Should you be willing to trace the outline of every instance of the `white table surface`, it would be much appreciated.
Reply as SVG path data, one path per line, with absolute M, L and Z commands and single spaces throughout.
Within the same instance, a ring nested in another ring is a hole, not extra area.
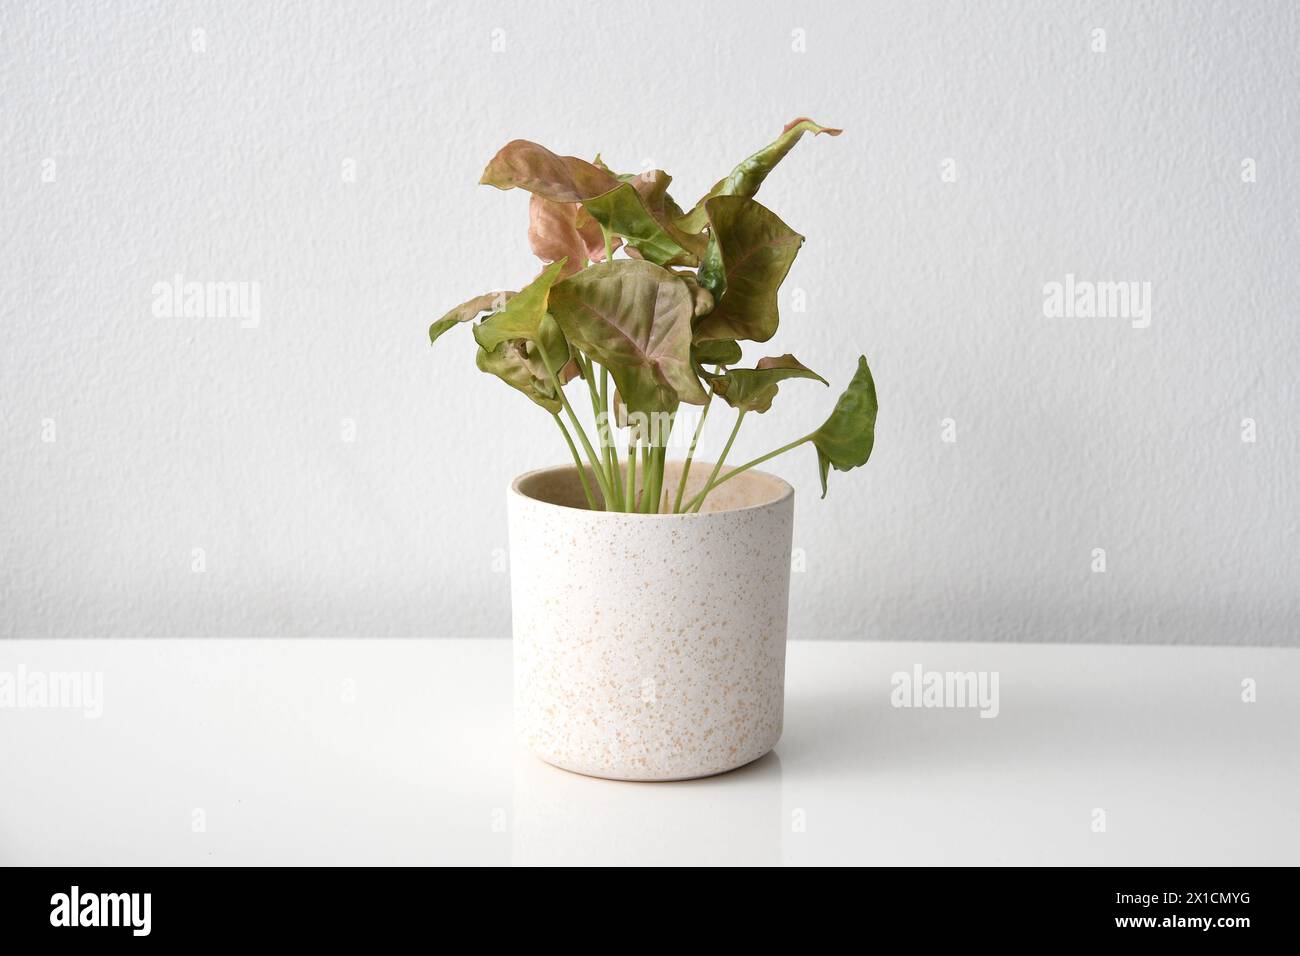
M 785 733 L 774 754 L 730 775 L 679 784 L 630 784 L 590 779 L 549 767 L 517 748 L 512 739 L 510 645 L 503 641 L 369 640 L 0 641 L 0 670 L 103 672 L 103 714 L 98 720 L 69 709 L 0 708 L 0 863 L 89 865 L 244 864 L 858 863 L 869 864 L 1300 864 L 1300 650 L 1042 645 L 794 642 L 789 649 Z M 920 663 L 926 670 L 999 672 L 1000 714 L 984 720 L 973 710 L 896 709 L 890 704 L 890 676 Z M 1245 678 L 1256 681 L 1257 702 L 1241 701 Z M 1094 832 L 1095 809 L 1105 811 L 1105 832 Z

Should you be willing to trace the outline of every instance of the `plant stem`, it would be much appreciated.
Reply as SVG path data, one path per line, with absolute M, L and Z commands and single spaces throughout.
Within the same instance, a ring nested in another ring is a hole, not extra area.
M 596 430 L 597 440 L 601 447 L 601 458 L 604 468 L 606 483 L 613 487 L 608 450 L 608 444 L 605 438 L 605 431 L 600 422 L 602 406 L 595 382 L 591 358 L 578 351 L 578 360 L 583 372 L 583 376 L 587 384 L 592 406 L 594 426 Z
M 738 412 L 736 422 L 703 490 L 687 505 L 685 510 L 688 514 L 693 508 L 698 511 L 718 474 L 733 444 L 747 411 L 743 410 Z
M 557 374 L 544 349 L 539 348 L 537 352 L 540 356 L 549 376 L 551 383 L 583 445 L 601 489 L 607 510 L 611 499 L 611 493 L 595 453 L 570 404 L 559 382 Z
M 698 508 L 704 498 L 710 491 L 734 477 L 762 463 L 803 444 L 813 438 L 810 434 L 789 443 L 773 451 L 758 457 L 730 471 L 715 482 L 711 479 L 704 489 L 687 505 L 688 512 L 693 505 Z
M 577 449 L 568 430 L 557 413 L 552 413 L 552 417 L 561 431 L 570 450 L 590 509 L 594 511 L 599 510 L 586 475 L 586 470 L 581 460 Z
M 694 454 L 712 401 L 713 393 L 710 391 L 702 410 L 700 419 L 694 432 L 683 467 L 673 507 L 673 513 L 680 513 L 682 500 Z
M 657 477 L 657 449 L 652 446 L 647 449 L 643 463 L 645 474 L 642 493 L 641 510 L 648 514 L 654 512 L 655 498 L 656 493 L 655 489 Z
M 601 229 L 604 242 L 604 260 L 607 264 L 612 258 L 612 240 L 610 232 L 601 224 Z
M 578 361 L 583 373 L 584 380 L 587 384 L 594 415 L 598 416 L 600 409 L 598 392 L 594 380 L 594 374 L 590 358 L 578 351 Z M 597 420 L 597 429 L 599 425 Z
M 664 483 L 664 474 L 666 469 L 667 455 L 668 450 L 666 446 L 659 450 L 659 457 L 656 487 L 656 503 L 655 510 L 657 514 L 666 510 L 667 500 L 668 496 L 663 487 Z
M 633 512 L 635 503 L 636 471 L 636 434 L 634 428 L 629 436 L 627 474 L 625 491 L 624 508 L 625 512 Z
M 669 414 L 667 429 L 661 437 L 659 444 L 655 447 L 654 468 L 654 492 L 653 503 L 650 511 L 657 514 L 664 512 L 666 503 L 666 495 L 663 488 L 668 449 L 676 419 L 676 411 Z
M 650 512 L 650 497 L 654 492 L 654 447 L 649 445 L 641 445 L 641 494 L 637 498 L 637 511 Z
M 617 510 L 621 509 L 623 500 L 623 477 L 617 444 L 614 440 L 611 422 L 612 420 L 609 402 L 609 373 L 607 368 L 602 365 L 602 372 L 600 390 L 600 405 L 605 414 L 605 427 L 601 437 L 604 445 L 603 450 L 607 463 L 607 471 Z

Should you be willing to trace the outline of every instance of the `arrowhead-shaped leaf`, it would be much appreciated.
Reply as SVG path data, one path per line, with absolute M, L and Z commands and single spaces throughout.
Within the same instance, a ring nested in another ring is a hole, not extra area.
M 719 196 L 705 203 L 711 229 L 709 246 L 699 273 L 701 283 L 712 292 L 717 302 L 713 310 L 697 322 L 695 339 L 748 339 L 761 342 L 771 338 L 778 326 L 778 289 L 787 274 L 804 239 L 792 230 L 773 213 L 754 200 L 739 196 Z
M 676 226 L 676 220 L 682 217 L 682 210 L 667 191 L 673 178 L 664 171 L 656 169 L 629 176 L 623 176 L 619 178 L 631 183 L 638 193 L 646 209 L 654 219 L 680 247 L 688 251 L 690 261 L 675 264 L 695 266 L 705 250 L 708 240 L 702 235 L 685 233 Z
M 594 265 L 556 284 L 550 294 L 550 310 L 570 342 L 609 369 L 628 411 L 650 414 L 675 410 L 680 400 L 699 405 L 707 398 L 693 372 L 690 362 L 692 298 L 686 283 L 671 272 L 647 261 L 620 260 Z
M 500 342 L 491 352 L 479 347 L 476 359 L 477 366 L 481 371 L 494 375 L 523 393 L 534 402 L 552 413 L 558 413 L 562 405 L 547 379 L 538 377 L 536 370 L 538 359 L 534 353 L 537 346 L 532 343 L 517 340 Z
M 780 356 L 760 359 L 754 369 L 728 369 L 725 373 L 708 378 L 713 390 L 732 407 L 742 411 L 765 412 L 770 409 L 772 401 L 778 392 L 778 383 L 791 378 L 811 378 L 828 385 L 825 379 L 802 364 L 791 353 Z
M 659 265 L 692 265 L 699 260 L 675 238 L 665 225 L 655 218 L 644 202 L 641 194 L 632 182 L 624 182 L 608 192 L 589 198 L 582 203 L 590 215 L 607 229 L 624 237 L 630 249 L 635 249 L 644 259 Z
M 619 180 L 609 171 L 573 156 L 559 156 L 544 147 L 526 140 L 514 140 L 501 149 L 493 158 L 485 169 L 480 182 L 502 189 L 520 188 L 557 203 L 578 202 L 607 192 L 619 186 Z
M 779 137 L 774 141 L 736 166 L 728 176 L 716 183 L 688 214 L 679 218 L 675 223 L 682 231 L 690 234 L 699 233 L 708 221 L 704 206 L 707 200 L 716 196 L 734 195 L 752 197 L 757 193 L 762 183 L 775 166 L 794 146 L 805 133 L 824 133 L 837 137 L 843 130 L 824 127 L 807 118 L 799 118 L 786 125 Z
M 861 355 L 854 377 L 837 402 L 829 418 L 810 437 L 817 450 L 823 499 L 826 493 L 829 467 L 845 472 L 866 463 L 872 452 L 877 411 L 877 397 L 873 379 L 865 357 Z
M 480 347 L 477 354 L 477 364 L 480 370 L 495 375 L 522 392 L 539 405 L 555 414 L 563 406 L 552 384 L 548 367 L 557 370 L 557 377 L 561 385 L 580 375 L 579 366 L 571 357 L 571 350 L 560 328 L 552 317 L 546 315 L 540 320 L 534 340 L 517 339 L 502 341 L 489 350 Z
M 666 195 L 668 176 L 655 171 L 664 180 L 660 186 L 658 177 L 646 177 L 644 183 L 637 176 L 630 182 L 622 180 L 604 167 L 570 156 L 560 156 L 538 144 L 523 140 L 515 140 L 503 147 L 489 163 L 480 181 L 501 189 L 521 188 L 554 203 L 582 203 L 589 215 L 611 232 L 620 235 L 646 259 L 657 264 L 696 264 L 697 258 L 675 238 L 666 220 L 680 216 L 680 210 Z M 642 188 L 661 209 L 662 222 L 651 212 L 642 196 Z M 686 240 L 692 246 L 700 245 L 697 239 Z
M 435 342 L 442 335 L 456 324 L 472 321 L 484 312 L 497 312 L 503 309 L 507 303 L 516 293 L 512 291 L 499 291 L 478 296 L 457 306 L 430 326 L 429 333 L 431 343 Z
M 547 312 L 548 298 L 565 265 L 565 260 L 561 260 L 548 267 L 526 287 L 510 299 L 503 310 L 494 314 L 474 328 L 474 336 L 479 345 L 491 354 L 501 342 L 513 340 L 533 340 L 537 338 L 539 326 Z

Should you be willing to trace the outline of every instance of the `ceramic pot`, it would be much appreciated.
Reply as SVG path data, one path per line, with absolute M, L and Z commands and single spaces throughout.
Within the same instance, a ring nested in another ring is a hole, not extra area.
M 773 475 L 752 469 L 717 488 L 697 514 L 630 514 L 588 511 L 575 466 L 530 471 L 513 482 L 508 493 L 514 649 L 515 722 L 523 742 L 542 760 L 577 773 L 623 780 L 664 781 L 713 775 L 747 764 L 772 750 L 782 731 L 785 653 L 793 514 L 793 488 Z M 713 466 L 694 462 L 686 497 L 699 490 Z M 676 488 L 680 463 L 667 464 L 664 488 Z

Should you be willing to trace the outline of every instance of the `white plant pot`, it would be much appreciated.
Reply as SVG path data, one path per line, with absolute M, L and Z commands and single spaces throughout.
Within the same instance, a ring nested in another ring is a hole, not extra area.
M 508 496 L 514 648 L 515 720 L 520 739 L 541 759 L 570 771 L 612 779 L 662 781 L 708 776 L 740 767 L 770 752 L 782 732 L 785 652 L 793 513 L 793 488 L 775 476 L 752 469 L 714 490 L 699 514 L 630 514 L 588 511 L 575 467 L 570 466 L 531 471 L 511 483 Z M 713 466 L 694 462 L 686 496 L 700 489 Z M 663 487 L 675 490 L 681 465 L 668 463 Z

